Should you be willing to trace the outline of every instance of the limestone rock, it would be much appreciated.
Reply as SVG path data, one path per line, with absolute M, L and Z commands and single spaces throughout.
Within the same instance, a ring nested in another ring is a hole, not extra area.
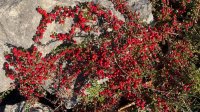
M 133 11 L 135 11 L 140 14 L 140 18 L 142 21 L 148 23 L 146 24 L 150 24 L 153 20 L 152 7 L 152 5 L 149 0 L 128 0 L 128 4 L 131 6 Z
M 11 80 L 5 77 L 5 73 L 3 69 L 2 68 L 5 61 L 3 53 L 6 51 L 9 51 L 8 45 L 5 44 L 9 44 L 15 46 L 21 46 L 25 48 L 28 48 L 33 44 L 32 37 L 34 34 L 37 26 L 41 17 L 35 10 L 35 6 L 36 8 L 38 6 L 37 2 L 30 1 L 24 0 L 4 0 L 0 2 L 0 74 L 0 83 L 1 81 L 0 88 L 0 92 L 7 90 L 11 81 Z
M 5 109 L 3 110 L 6 112 L 25 112 L 29 110 L 31 112 L 53 112 L 53 110 L 52 110 L 48 107 L 44 105 L 43 105 L 40 103 L 35 103 L 35 104 L 30 106 L 30 108 L 24 101 L 19 103 L 18 103 L 14 105 L 6 105 Z

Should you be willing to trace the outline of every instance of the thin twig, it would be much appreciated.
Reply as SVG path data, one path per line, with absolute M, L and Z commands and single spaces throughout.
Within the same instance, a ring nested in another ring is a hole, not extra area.
M 134 105 L 135 105 L 135 102 L 133 102 L 129 104 L 124 106 L 119 109 L 118 108 L 118 112 L 122 112 L 121 111 Z
M 62 105 L 62 101 L 59 106 L 58 106 L 52 111 L 54 112 Z
M 175 33 L 167 32 L 165 33 L 178 36 L 180 34 Z
M 192 112 L 192 111 L 186 103 L 182 97 L 181 99 L 186 107 L 188 111 L 188 112 Z
M 121 67 L 118 63 L 116 59 L 116 57 L 114 57 L 115 62 L 120 69 L 124 74 L 128 75 Z

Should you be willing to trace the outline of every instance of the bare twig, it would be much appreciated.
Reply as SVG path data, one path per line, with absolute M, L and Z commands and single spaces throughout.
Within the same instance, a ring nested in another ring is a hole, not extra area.
M 192 111 L 188 105 L 186 103 L 182 97 L 181 99 L 186 107 L 188 111 L 188 112 L 192 112 Z
M 175 33 L 167 32 L 165 33 L 178 36 L 180 34 Z
M 134 105 L 135 105 L 135 102 L 133 102 L 129 104 L 124 106 L 119 109 L 118 108 L 118 112 L 122 112 L 121 111 Z
M 58 106 L 52 111 L 54 112 L 60 107 L 62 106 L 62 101 L 59 106 Z
M 116 57 L 114 57 L 115 62 L 120 69 L 124 74 L 128 75 L 122 68 L 118 63 L 116 59 Z

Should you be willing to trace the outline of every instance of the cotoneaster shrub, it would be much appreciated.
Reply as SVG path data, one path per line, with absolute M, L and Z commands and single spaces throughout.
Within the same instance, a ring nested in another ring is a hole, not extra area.
M 64 24 L 65 18 L 73 18 L 74 22 L 68 33 L 58 33 L 54 32 L 50 37 L 55 41 L 62 41 L 63 44 L 44 57 L 38 52 L 36 47 L 26 50 L 18 48 L 13 48 L 11 53 L 5 55 L 7 62 L 4 63 L 7 76 L 14 80 L 17 87 L 22 95 L 26 96 L 28 100 L 36 99 L 45 95 L 45 91 L 42 87 L 45 80 L 50 79 L 57 80 L 53 86 L 54 91 L 59 99 L 61 99 L 60 91 L 71 89 L 77 77 L 81 77 L 86 80 L 75 85 L 74 94 L 80 99 L 79 101 L 83 107 L 88 107 L 92 110 L 97 111 L 113 111 L 117 109 L 121 98 L 124 98 L 130 102 L 135 102 L 131 109 L 135 110 L 162 111 L 174 111 L 182 109 L 178 107 L 182 101 L 184 94 L 188 94 L 193 83 L 190 73 L 191 64 L 190 60 L 193 56 L 189 42 L 181 35 L 193 25 L 193 21 L 183 21 L 181 17 L 186 11 L 185 4 L 190 4 L 190 1 L 185 1 L 178 9 L 171 7 L 171 2 L 163 0 L 160 6 L 161 12 L 156 15 L 155 22 L 151 26 L 141 23 L 136 13 L 130 10 L 125 0 L 110 0 L 114 5 L 115 9 L 119 11 L 125 18 L 125 21 L 120 20 L 109 10 L 97 4 L 90 2 L 80 3 L 74 7 L 56 6 L 51 12 L 47 12 L 39 6 L 36 10 L 43 16 L 35 34 L 33 39 L 36 45 L 45 45 L 40 42 L 48 25 L 55 21 L 60 24 Z M 76 44 L 77 29 L 81 29 L 81 36 L 85 40 L 80 44 Z M 86 111 L 80 105 L 74 108 L 80 111 Z M 31 92 L 32 94 L 27 94 Z
M 7 76 L 11 79 L 16 81 L 14 82 L 19 89 L 20 93 L 29 99 L 40 97 L 44 96 L 44 91 L 41 85 L 43 85 L 45 80 L 49 77 L 50 77 L 53 72 L 54 72 L 56 68 L 54 64 L 54 60 L 46 60 L 46 59 L 41 57 L 42 54 L 39 52 L 35 46 L 33 46 L 33 47 L 29 49 L 15 48 L 12 49 L 11 53 L 5 55 L 7 62 L 4 63 L 5 68 Z

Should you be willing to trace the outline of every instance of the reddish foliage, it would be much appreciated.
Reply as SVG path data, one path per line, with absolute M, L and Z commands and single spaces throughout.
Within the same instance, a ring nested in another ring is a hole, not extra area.
M 52 39 L 56 39 L 60 41 L 66 41 L 74 43 L 75 30 L 80 29 L 88 34 L 85 38 L 90 36 L 88 32 L 97 32 L 94 25 L 86 25 L 90 21 L 99 22 L 97 18 L 100 17 L 104 20 L 102 24 L 98 26 L 100 30 L 105 30 L 98 38 L 97 40 L 90 40 L 85 42 L 85 47 L 74 44 L 68 48 L 64 48 L 51 55 L 42 58 L 41 55 L 34 46 L 33 51 L 24 50 L 13 48 L 11 54 L 6 55 L 5 57 L 8 62 L 5 63 L 6 74 L 12 79 L 13 79 L 20 85 L 19 89 L 24 96 L 31 97 L 29 93 L 34 92 L 34 96 L 40 97 L 42 90 L 40 86 L 49 76 L 60 79 L 60 86 L 66 89 L 70 88 L 72 82 L 78 75 L 82 75 L 90 80 L 97 79 L 110 78 L 106 83 L 108 87 L 99 93 L 107 99 L 97 109 L 109 109 L 114 105 L 118 103 L 120 97 L 124 97 L 131 101 L 135 102 L 137 108 L 146 109 L 151 103 L 147 99 L 155 100 L 155 108 L 157 105 L 160 110 L 169 111 L 170 106 L 167 102 L 171 100 L 178 101 L 177 94 L 189 91 L 191 83 L 188 79 L 188 68 L 190 67 L 189 58 L 192 56 L 189 47 L 189 43 L 184 40 L 178 40 L 174 34 L 181 32 L 183 28 L 187 28 L 193 24 L 178 21 L 173 9 L 169 7 L 167 2 L 163 0 L 163 8 L 158 19 L 162 21 L 168 20 L 171 22 L 163 22 L 162 25 L 153 27 L 147 27 L 138 22 L 137 14 L 129 10 L 125 1 L 123 0 L 111 0 L 118 11 L 123 14 L 126 19 L 125 21 L 119 20 L 112 12 L 97 5 L 92 2 L 79 4 L 73 8 L 63 7 L 57 6 L 49 13 L 38 6 L 37 11 L 43 16 L 41 22 L 37 28 L 36 34 L 34 40 L 36 43 L 41 44 L 40 40 L 42 39 L 47 26 L 47 25 L 55 21 L 62 25 L 66 18 L 74 18 L 75 20 L 69 33 L 64 34 L 60 33 L 55 33 L 50 36 Z M 87 89 L 90 84 L 80 85 L 83 89 Z M 169 49 L 164 52 L 162 46 L 165 46 Z M 114 30 L 109 33 L 107 30 L 109 28 Z M 112 97 L 118 93 L 120 93 L 118 97 Z M 184 8 L 180 10 L 181 14 L 184 12 Z M 54 85 L 55 89 L 59 86 L 58 85 Z M 87 11 L 82 10 L 83 6 Z M 168 91 L 174 91 L 169 94 Z

